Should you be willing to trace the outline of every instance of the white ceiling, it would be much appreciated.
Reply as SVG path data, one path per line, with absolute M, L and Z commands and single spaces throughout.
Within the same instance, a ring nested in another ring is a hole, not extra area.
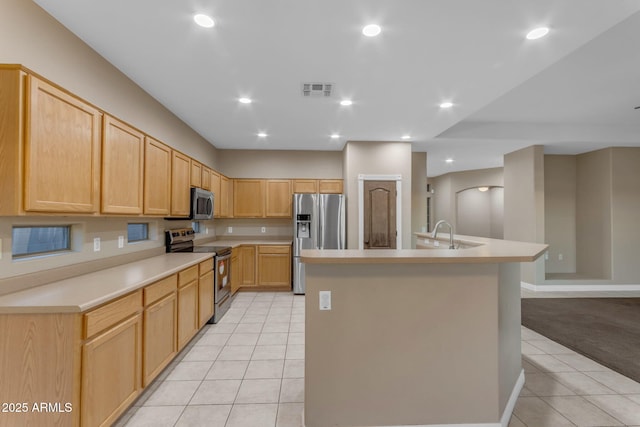
M 611 145 L 640 145 L 640 104 L 640 0 L 238 0 L 230 1 L 108 0 L 34 0 L 216 147 L 224 149 L 266 149 L 341 150 L 347 140 L 399 140 L 402 134 L 411 134 L 414 151 L 427 151 L 429 177 L 452 171 L 501 166 L 503 154 L 533 144 L 543 144 L 548 153 L 577 153 Z M 332 98 L 304 98 L 301 93 L 302 82 L 329 82 L 335 84 Z M 542 24 L 551 28 L 549 36 L 533 42 L 523 38 L 527 31 Z M 192 18 L 195 13 L 210 14 L 217 23 L 211 30 L 196 26 Z M 372 21 L 382 25 L 382 34 L 374 38 L 363 37 L 361 28 Z M 456 104 L 449 110 L 440 110 L 438 105 L 448 99 Z M 248 105 L 238 104 L 238 97 L 249 96 L 255 101 Z M 340 107 L 342 97 L 354 99 L 351 107 Z M 266 140 L 256 137 L 261 130 L 268 133 Z M 334 131 L 342 135 L 337 141 L 329 138 Z M 455 160 L 449 165 L 443 161 L 449 156 Z

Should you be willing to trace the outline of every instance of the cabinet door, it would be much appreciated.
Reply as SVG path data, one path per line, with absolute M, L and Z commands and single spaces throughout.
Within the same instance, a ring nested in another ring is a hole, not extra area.
M 143 386 L 147 386 L 169 363 L 173 358 L 177 351 L 176 333 L 177 321 L 177 297 L 175 291 L 173 293 L 146 308 L 144 312 L 144 327 L 143 334 L 144 350 L 143 373 Z
M 255 276 L 256 264 L 256 246 L 240 246 L 241 256 L 241 261 L 240 261 L 242 272 L 241 271 L 242 280 L 240 283 L 241 286 L 255 286 L 256 282 Z
M 172 153 L 169 147 L 149 137 L 146 137 L 145 146 L 145 157 L 144 168 L 145 172 L 144 183 L 144 214 L 151 215 L 162 215 L 166 216 L 170 215 L 171 201 L 171 173 Z
M 221 207 L 223 202 L 221 191 L 221 181 L 220 176 L 216 171 L 211 171 L 210 177 L 211 183 L 211 190 L 214 194 L 214 218 L 222 217 L 221 211 Z
M 224 175 L 220 175 L 221 185 L 221 205 L 220 216 L 224 218 L 228 218 L 233 217 L 233 192 L 232 194 L 233 185 L 232 181 Z
M 202 175 L 202 165 L 198 162 L 192 159 L 191 160 L 190 185 L 190 186 L 195 187 L 201 187 L 202 185 L 201 179 Z
M 259 218 L 264 217 L 265 209 L 264 196 L 265 198 L 265 181 L 260 179 L 233 179 L 234 192 L 233 203 L 233 215 L 236 219 L 240 217 Z
M 27 129 L 25 141 L 24 184 L 24 211 L 82 213 L 93 213 L 99 210 L 101 124 L 102 115 L 98 110 L 68 94 L 32 76 L 28 76 L 27 81 L 28 100 L 27 105 Z
M 319 193 L 324 194 L 343 194 L 343 180 L 339 179 L 331 179 L 333 180 L 325 179 L 321 179 L 319 182 Z
M 174 151 L 172 153 L 172 175 L 171 208 L 171 216 L 188 216 L 190 213 L 190 158 L 178 152 Z
M 202 169 L 201 178 L 201 185 L 203 189 L 211 191 L 211 170 L 203 165 Z
M 241 265 L 242 261 L 241 252 L 240 248 L 232 248 L 231 267 L 231 291 L 232 295 L 237 292 L 242 283 L 242 270 Z
M 143 182 L 144 136 L 141 132 L 112 117 L 105 115 L 103 122 L 102 161 L 102 213 L 125 214 L 141 214 L 143 210 Z
M 213 270 L 209 270 L 208 272 L 200 276 L 198 289 L 199 297 L 198 307 L 199 313 L 199 319 L 198 326 L 202 327 L 206 322 L 210 320 L 214 313 L 214 281 Z
M 315 179 L 297 179 L 293 181 L 293 193 L 307 193 L 314 194 L 318 192 L 318 181 Z
M 109 329 L 84 344 L 82 348 L 81 403 L 81 426 L 109 426 L 122 414 L 138 395 L 141 388 L 142 340 L 141 315 L 137 314 Z
M 261 286 L 287 287 L 291 287 L 291 250 L 290 246 L 278 245 L 262 245 L 258 247 L 258 285 Z
M 181 350 L 198 331 L 198 281 L 195 280 L 178 289 L 178 350 Z
M 282 218 L 291 218 L 292 214 L 292 185 L 291 180 L 267 180 L 265 184 L 266 189 L 265 210 L 265 217 Z

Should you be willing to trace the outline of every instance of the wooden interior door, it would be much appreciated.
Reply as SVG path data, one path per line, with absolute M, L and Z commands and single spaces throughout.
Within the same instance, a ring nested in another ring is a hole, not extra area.
M 364 249 L 396 249 L 397 230 L 396 229 L 396 181 L 364 181 L 364 210 L 363 214 L 364 222 Z

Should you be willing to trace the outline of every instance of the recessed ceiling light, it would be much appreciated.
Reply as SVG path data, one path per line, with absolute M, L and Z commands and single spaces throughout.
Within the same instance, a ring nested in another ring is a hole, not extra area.
M 340 138 L 340 135 L 336 133 L 332 134 L 329 136 L 333 139 L 337 139 Z
M 454 160 L 452 158 L 448 158 L 444 161 L 447 163 L 453 163 Z
M 200 26 L 202 27 L 209 28 L 213 27 L 215 24 L 213 19 L 207 15 L 201 14 L 196 14 L 194 17 L 194 21 Z
M 345 106 L 349 106 L 353 104 L 352 100 L 346 99 L 340 101 L 340 105 Z
M 442 109 L 447 109 L 452 107 L 453 105 L 453 103 L 451 102 L 444 102 L 439 105 L 439 107 Z
M 265 138 L 267 137 L 267 133 L 263 132 L 260 132 L 256 135 L 261 138 Z
M 402 134 L 401 139 L 407 140 L 412 138 L 411 137 L 410 135 L 405 135 L 407 134 L 403 135 Z
M 533 40 L 541 38 L 545 36 L 549 33 L 549 28 L 545 27 L 539 27 L 534 29 L 527 33 L 526 38 L 529 40 Z
M 363 27 L 362 31 L 363 35 L 364 35 L 368 37 L 374 37 L 380 34 L 381 32 L 381 28 L 379 25 L 375 24 L 370 24 Z
M 249 98 L 243 97 L 238 99 L 239 102 L 244 104 L 248 104 L 252 103 L 252 100 Z

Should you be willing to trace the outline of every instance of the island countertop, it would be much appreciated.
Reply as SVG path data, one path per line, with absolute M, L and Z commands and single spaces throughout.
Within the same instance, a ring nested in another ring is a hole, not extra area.
M 547 250 L 548 245 L 544 244 L 512 241 L 472 236 L 454 235 L 454 243 L 466 246 L 459 249 L 447 249 L 449 238 L 447 234 L 440 234 L 437 240 L 444 249 L 403 249 L 395 250 L 391 249 L 365 250 L 354 249 L 338 250 L 301 250 L 301 262 L 312 264 L 329 264 L 406 263 L 485 263 L 528 262 L 535 261 Z M 426 239 L 432 241 L 430 233 L 415 233 L 419 241 Z

